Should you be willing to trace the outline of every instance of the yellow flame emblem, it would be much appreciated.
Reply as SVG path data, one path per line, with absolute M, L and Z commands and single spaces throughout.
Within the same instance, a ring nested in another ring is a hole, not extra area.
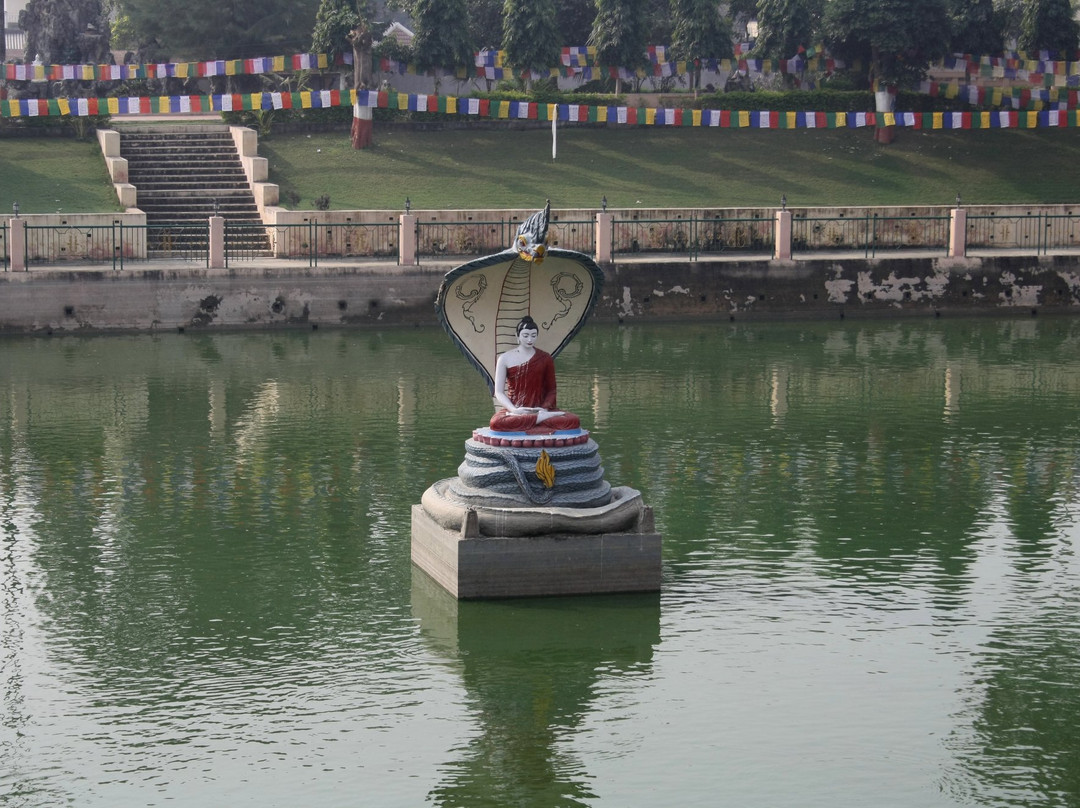
M 542 450 L 536 465 L 535 470 L 536 475 L 543 483 L 546 488 L 552 488 L 555 480 L 555 470 L 550 460 L 550 458 L 546 450 Z

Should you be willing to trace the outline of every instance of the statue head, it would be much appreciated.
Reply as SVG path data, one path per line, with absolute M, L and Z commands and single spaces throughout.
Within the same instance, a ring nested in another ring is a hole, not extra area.
M 538 326 L 531 316 L 525 316 L 518 323 L 515 330 L 519 343 L 522 341 L 522 332 L 526 330 L 538 333 L 539 329 Z M 535 342 L 535 333 L 531 341 L 531 342 Z
M 550 210 L 550 201 L 548 201 L 544 209 L 532 215 L 520 225 L 513 247 L 522 259 L 539 264 L 543 261 L 547 250 L 547 235 Z

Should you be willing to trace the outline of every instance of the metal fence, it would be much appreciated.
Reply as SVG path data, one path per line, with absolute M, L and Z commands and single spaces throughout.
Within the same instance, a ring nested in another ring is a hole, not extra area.
M 116 271 L 131 265 L 162 260 L 199 262 L 209 266 L 208 240 L 209 233 L 208 224 L 177 224 L 131 225 L 118 222 L 102 225 L 26 225 L 25 263 L 27 267 L 73 263 L 109 265 Z
M 993 214 L 968 214 L 967 219 L 966 246 L 967 250 L 1017 251 L 1039 255 L 1055 251 L 1075 251 L 1080 248 L 1080 214 L 1054 214 L 1038 212 L 1028 212 L 1023 214 L 1009 215 Z
M 865 257 L 872 257 L 883 251 L 918 250 L 947 254 L 949 245 L 950 219 L 949 215 L 919 216 L 880 216 L 875 213 L 861 216 L 811 217 L 794 216 L 792 222 L 792 253 L 843 251 L 861 251 Z
M 775 223 L 772 218 L 748 217 L 696 216 L 692 215 L 684 218 L 668 219 L 612 219 L 612 255 L 647 254 L 687 255 L 693 261 L 702 254 L 715 254 L 752 255 L 761 253 L 772 255 L 775 243 Z
M 271 225 L 253 229 L 240 238 L 230 238 L 230 234 L 241 236 L 241 231 L 234 227 L 226 230 L 226 260 L 251 260 L 269 254 L 281 258 L 306 260 L 309 266 L 318 266 L 319 259 L 348 258 L 354 257 L 398 259 L 399 225 L 395 218 L 387 222 L 365 223 L 321 223 L 316 220 L 300 223 Z M 261 236 L 254 231 L 261 230 Z
M 444 222 L 417 222 L 416 229 L 418 262 L 422 257 L 475 256 L 491 254 L 509 248 L 520 223 L 516 221 L 506 219 L 493 221 Z
M 486 255 L 499 252 L 510 248 L 521 224 L 516 218 L 487 221 L 446 222 L 416 222 L 418 260 L 424 257 L 461 257 Z M 593 256 L 595 249 L 595 220 L 559 220 L 553 219 L 549 222 L 547 246 L 581 252 Z
M 591 256 L 595 254 L 595 219 L 588 220 L 566 220 L 549 222 L 548 239 L 548 246 L 580 252 Z M 504 249 L 511 245 L 507 242 Z M 516 234 L 516 226 L 514 232 Z
M 38 225 L 26 224 L 25 229 L 25 259 L 27 268 L 36 265 L 45 265 L 68 262 L 99 264 L 112 264 L 120 247 L 120 240 L 116 225 Z
M 200 263 L 209 268 L 209 223 L 165 223 L 141 225 L 123 225 L 121 229 L 127 240 L 117 269 L 123 269 L 126 264 L 167 260 Z M 145 240 L 145 250 L 136 249 L 132 251 L 133 257 L 129 257 L 127 246 L 139 238 Z

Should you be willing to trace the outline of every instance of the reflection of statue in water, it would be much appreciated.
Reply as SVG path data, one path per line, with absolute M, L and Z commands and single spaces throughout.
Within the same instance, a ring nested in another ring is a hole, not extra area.
M 565 600 L 517 601 L 492 610 L 489 604 L 457 602 L 419 572 L 412 577 L 411 605 L 425 646 L 459 676 L 464 692 L 463 705 L 476 729 L 449 752 L 449 758 L 438 770 L 438 781 L 427 801 L 438 808 L 503 808 L 507 806 L 585 806 L 597 801 L 589 764 L 567 741 L 594 719 L 606 717 L 597 693 L 634 692 L 641 677 L 650 675 L 660 636 L 660 599 L 654 594 L 601 597 L 577 605 Z
M 548 353 L 535 347 L 539 329 L 532 317 L 525 316 L 517 325 L 518 346 L 500 355 L 497 361 L 494 385 L 494 397 L 502 408 L 491 418 L 490 427 L 493 431 L 508 432 L 520 431 L 529 434 L 550 434 L 558 430 L 579 429 L 581 420 L 575 415 L 558 410 L 556 400 L 556 381 L 553 358 Z

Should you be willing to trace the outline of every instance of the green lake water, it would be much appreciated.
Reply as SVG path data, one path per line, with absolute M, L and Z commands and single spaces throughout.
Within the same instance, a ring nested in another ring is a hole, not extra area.
M 455 475 L 468 436 L 492 411 L 484 383 L 440 330 L 8 339 L 0 343 L 0 804 L 6 806 L 709 806 L 826 808 L 1080 806 L 1080 318 L 1002 320 L 590 326 L 558 357 L 561 405 L 578 413 L 598 443 L 610 483 L 641 489 L 665 540 L 660 594 L 459 603 L 409 563 L 410 508 L 433 481 Z

